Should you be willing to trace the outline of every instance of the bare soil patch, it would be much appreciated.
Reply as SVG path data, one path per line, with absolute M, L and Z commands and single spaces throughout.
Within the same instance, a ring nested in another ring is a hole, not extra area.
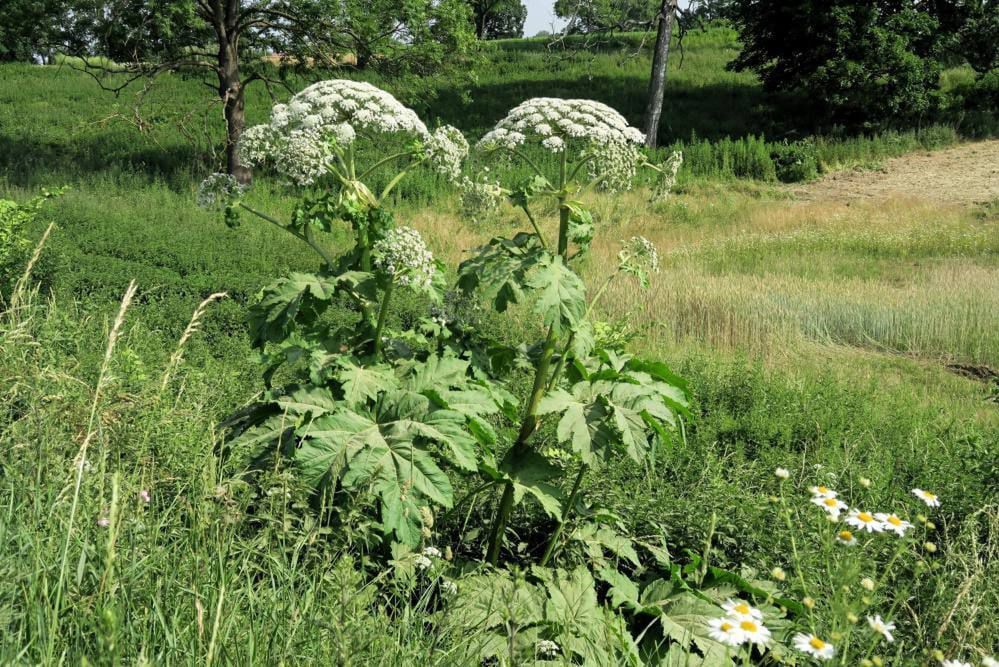
M 937 151 L 915 153 L 888 160 L 880 169 L 844 171 L 831 174 L 816 182 L 791 189 L 795 196 L 803 200 L 865 200 L 898 197 L 925 199 L 951 204 L 980 204 L 999 199 L 999 139 L 965 144 L 952 148 Z

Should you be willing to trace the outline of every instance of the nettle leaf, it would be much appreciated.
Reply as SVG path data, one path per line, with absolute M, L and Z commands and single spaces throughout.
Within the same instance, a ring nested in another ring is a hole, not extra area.
M 458 286 L 467 293 L 482 288 L 485 297 L 492 300 L 497 311 L 502 312 L 511 304 L 519 303 L 523 297 L 526 276 L 546 255 L 540 242 L 534 234 L 520 232 L 512 240 L 500 237 L 494 238 L 485 246 L 478 248 L 476 256 L 461 263 L 458 272 Z
M 381 392 L 393 390 L 398 388 L 399 382 L 393 371 L 389 366 L 382 364 L 367 367 L 358 365 L 355 359 L 341 356 L 336 361 L 338 369 L 334 376 L 341 384 L 345 402 L 348 407 L 354 408 L 362 405 L 369 400 L 375 401 Z
M 585 287 L 578 275 L 565 265 L 561 257 L 544 254 L 528 278 L 527 285 L 540 292 L 534 311 L 543 317 L 544 324 L 553 327 L 557 333 L 573 328 L 582 320 L 586 309 Z

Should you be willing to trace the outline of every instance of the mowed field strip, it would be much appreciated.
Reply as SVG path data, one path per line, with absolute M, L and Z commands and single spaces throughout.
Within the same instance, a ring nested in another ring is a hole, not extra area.
M 937 151 L 916 153 L 890 159 L 879 169 L 836 172 L 814 183 L 792 188 L 792 192 L 800 199 L 813 200 L 876 199 L 896 196 L 926 199 L 948 203 L 986 203 L 999 197 L 999 139 L 965 144 Z

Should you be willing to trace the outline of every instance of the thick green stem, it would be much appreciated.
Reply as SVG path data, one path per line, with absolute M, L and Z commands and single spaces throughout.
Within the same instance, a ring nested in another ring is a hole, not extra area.
M 558 524 L 548 543 L 545 551 L 539 564 L 542 567 L 546 566 L 555 549 L 563 531 L 564 526 L 571 514 L 584 476 L 589 467 L 586 463 L 582 463 L 574 482 L 570 495 L 563 506 L 562 515 Z
M 269 215 L 244 204 L 243 202 L 239 202 L 240 207 L 249 212 L 283 230 L 309 245 L 323 260 L 332 269 L 335 265 L 335 259 L 315 240 L 312 229 L 309 225 L 305 227 L 304 233 L 300 233 Z
M 511 450 L 512 458 L 516 460 L 529 450 L 528 440 L 538 428 L 538 407 L 549 385 L 549 374 L 552 360 L 559 336 L 554 326 L 549 329 L 537 367 L 533 385 L 517 439 Z M 491 531 L 487 553 L 487 562 L 497 566 L 508 520 L 514 507 L 514 487 L 512 482 L 506 482 Z M 568 248 L 568 225 L 569 211 L 565 204 L 567 196 L 564 190 L 566 174 L 566 158 L 563 152 L 560 170 L 559 197 L 560 222 L 558 244 L 559 255 L 565 260 Z
M 394 286 L 394 283 L 390 282 L 386 288 L 379 313 L 377 323 L 374 334 L 374 355 L 377 356 L 381 354 L 382 350 L 382 334 L 387 317 L 388 309 Z

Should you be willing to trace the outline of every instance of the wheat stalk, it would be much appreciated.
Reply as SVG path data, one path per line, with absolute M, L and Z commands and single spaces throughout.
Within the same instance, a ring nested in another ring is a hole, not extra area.
M 34 266 L 41 254 L 43 248 L 54 226 L 54 223 L 50 223 L 40 239 L 22 275 L 15 284 L 11 297 L 10 306 L 10 311 L 14 311 L 23 294 L 27 288 L 27 285 Z

